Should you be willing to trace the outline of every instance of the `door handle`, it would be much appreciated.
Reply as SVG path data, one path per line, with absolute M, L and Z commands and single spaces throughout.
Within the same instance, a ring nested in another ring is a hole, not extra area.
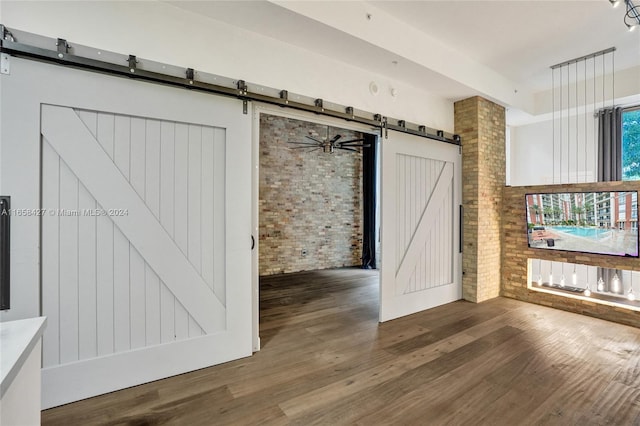
M 10 198 L 9 196 L 0 196 L 0 310 L 6 310 L 10 309 L 10 229 L 10 215 L 11 211 Z
M 463 227 L 464 223 L 463 218 L 464 211 L 462 203 L 459 207 L 459 253 L 463 253 L 463 245 L 464 241 L 463 234 Z
M 251 235 L 251 239 L 252 243 L 251 246 L 251 250 L 254 250 L 255 246 L 255 239 L 253 235 Z

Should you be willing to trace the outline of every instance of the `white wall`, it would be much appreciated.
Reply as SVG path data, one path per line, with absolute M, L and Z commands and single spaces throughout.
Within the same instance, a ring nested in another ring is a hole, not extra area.
M 556 111 L 555 126 L 553 120 L 548 119 L 529 124 L 510 127 L 510 136 L 507 160 L 507 168 L 510 172 L 507 180 L 512 186 L 588 182 L 595 182 L 597 178 L 597 145 L 598 119 L 592 115 L 603 105 L 587 105 L 587 113 L 578 114 L 577 124 L 574 112 L 568 119 L 566 110 L 562 112 L 563 120 L 558 119 L 560 113 Z M 640 95 L 623 98 L 616 98 L 615 105 L 623 108 L 640 104 Z M 608 108 L 612 101 L 604 101 Z
M 545 184 L 553 183 L 553 149 L 551 120 L 538 123 L 510 128 L 510 154 L 507 160 L 510 173 L 510 185 L 515 186 Z
M 528 120 L 528 124 L 515 125 L 511 127 L 509 166 L 512 186 L 526 185 L 593 182 L 597 180 L 597 140 L 598 124 L 594 112 L 614 106 L 626 107 L 640 104 L 640 79 L 637 74 L 640 69 L 636 68 L 616 71 L 615 80 L 610 73 L 579 81 L 580 90 L 575 82 L 555 88 L 555 99 L 552 90 L 538 93 L 537 100 L 538 116 L 511 115 L 516 120 Z
M 0 22 L 8 27 L 55 38 L 66 38 L 71 45 L 75 43 L 179 66 L 281 89 L 401 119 L 453 133 L 453 103 L 405 84 L 300 48 L 177 8 L 172 5 L 155 1 L 99 2 L 60 1 L 30 2 L 3 0 L 0 4 Z M 369 91 L 370 81 L 376 81 L 380 87 L 379 95 L 373 96 Z M 399 90 L 395 98 L 390 95 L 390 86 Z
M 560 120 L 556 118 L 554 127 L 554 120 L 546 120 L 524 125 L 510 127 L 509 154 L 507 160 L 511 186 L 591 182 L 597 181 L 596 149 L 597 145 L 597 121 L 590 112 L 586 117 L 586 131 L 584 130 L 585 116 L 579 117 L 578 125 L 579 131 L 575 130 L 576 126 L 575 118 L 562 122 L 564 127 L 560 129 Z M 554 142 L 554 131 L 556 135 Z
M 29 352 L 24 354 L 25 358 L 15 377 L 10 383 L 4 394 L 0 399 L 0 424 L 7 425 L 39 425 L 41 417 L 41 402 L 39 397 L 33 397 L 40 394 L 41 388 L 41 375 L 40 371 L 41 363 L 41 345 L 40 336 L 37 337 L 38 341 L 35 345 Z

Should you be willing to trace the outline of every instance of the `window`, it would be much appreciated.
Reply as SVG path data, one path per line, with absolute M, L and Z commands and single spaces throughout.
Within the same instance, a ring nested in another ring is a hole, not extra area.
M 623 110 L 622 115 L 622 180 L 640 180 L 640 106 L 636 107 Z

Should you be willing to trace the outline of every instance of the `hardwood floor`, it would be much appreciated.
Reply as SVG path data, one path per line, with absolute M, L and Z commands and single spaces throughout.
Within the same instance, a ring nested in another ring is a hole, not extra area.
M 378 278 L 376 271 L 345 269 L 272 276 L 261 280 L 261 351 L 251 357 L 44 411 L 42 415 L 43 425 L 161 425 L 292 424 L 297 425 L 332 424 L 387 425 L 391 424 L 440 425 L 484 424 L 489 425 L 545 424 L 569 425 L 640 424 L 640 330 L 633 328 L 501 297 L 478 305 L 461 301 L 383 324 L 377 324 Z

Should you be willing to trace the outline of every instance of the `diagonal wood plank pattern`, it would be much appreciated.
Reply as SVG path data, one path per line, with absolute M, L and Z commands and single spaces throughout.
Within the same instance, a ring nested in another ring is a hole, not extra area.
M 591 425 L 640 423 L 640 330 L 587 317 L 504 298 L 476 304 L 461 301 L 378 325 L 378 276 L 376 271 L 341 269 L 272 276 L 261 280 L 261 350 L 255 356 L 44 411 L 42 417 L 43 425 L 135 425 L 186 424 L 190 425 L 261 424 L 358 424 L 365 425 L 414 424 L 418 425 L 471 424 L 507 425 L 524 424 Z
M 143 258 L 153 272 L 158 276 L 208 335 L 225 328 L 225 306 L 207 283 L 194 263 L 166 231 L 161 223 L 132 184 L 127 181 L 98 141 L 73 109 L 48 105 L 42 105 L 42 135 L 67 165 L 69 169 L 87 189 L 100 205 L 108 209 L 116 206 L 127 211 L 126 215 L 110 217 Z M 199 206 L 195 221 L 201 224 Z M 159 298 L 159 285 L 154 285 L 158 300 Z M 146 182 L 146 177 L 142 177 L 141 181 Z M 190 182 L 189 188 L 196 186 Z M 196 132 L 200 137 L 203 131 Z M 191 231 L 201 237 L 199 232 Z M 200 239 L 197 246 L 201 248 Z

